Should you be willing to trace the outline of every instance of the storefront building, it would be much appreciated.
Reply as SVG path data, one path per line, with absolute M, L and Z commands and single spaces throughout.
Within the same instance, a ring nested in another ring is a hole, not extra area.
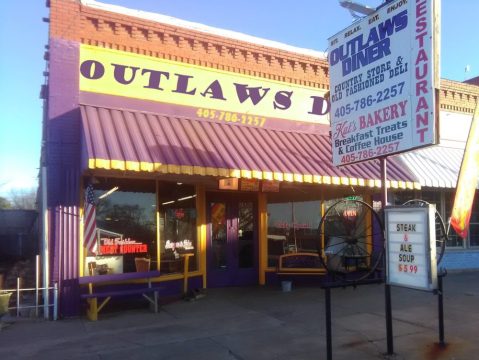
M 474 111 L 479 98 L 479 86 L 473 80 L 462 83 L 442 79 L 440 93 L 441 108 L 439 122 L 440 144 L 419 150 L 402 154 L 400 156 L 408 170 L 412 172 L 421 186 L 421 192 L 394 192 L 392 197 L 395 204 L 401 204 L 412 198 L 420 198 L 434 204 L 441 215 L 446 227 L 449 231 L 445 254 L 440 266 L 450 270 L 464 270 L 479 269 L 479 202 L 476 195 L 472 209 L 471 220 L 467 238 L 463 239 L 457 235 L 452 227 L 448 229 L 449 220 L 452 213 L 457 180 Z M 477 181 L 476 178 L 469 181 Z
M 86 275 L 117 274 L 139 271 L 138 258 L 148 259 L 146 269 L 159 270 L 163 274 L 154 280 L 180 293 L 185 276 L 184 265 L 188 257 L 187 284 L 190 289 L 274 283 L 277 258 L 286 251 L 318 251 L 317 229 L 323 212 L 334 200 L 353 195 L 370 203 L 381 188 L 379 163 L 374 161 L 338 168 L 332 166 L 328 111 L 328 65 L 324 54 L 154 14 L 132 10 L 88 0 L 52 0 L 47 2 L 50 8 L 50 30 L 47 56 L 48 77 L 42 93 L 45 103 L 41 188 L 44 199 L 44 233 L 49 281 L 59 282 L 61 314 L 78 314 L 80 310 L 78 278 Z M 399 201 L 406 194 L 420 195 L 420 178 L 398 157 L 391 157 L 388 163 L 388 186 Z M 450 110 L 470 114 L 471 103 L 477 98 L 477 87 L 467 85 L 468 106 Z M 461 84 L 450 82 L 450 87 L 440 95 L 446 99 L 452 92 L 463 95 Z M 433 185 L 431 192 L 442 193 L 443 187 Z

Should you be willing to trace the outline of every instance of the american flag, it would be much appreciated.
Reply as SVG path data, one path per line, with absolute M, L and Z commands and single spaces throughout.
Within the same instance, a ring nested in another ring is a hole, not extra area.
M 93 186 L 89 184 L 86 190 L 86 199 L 84 211 L 84 245 L 86 249 L 90 252 L 94 253 L 96 245 L 96 210 L 94 200 Z

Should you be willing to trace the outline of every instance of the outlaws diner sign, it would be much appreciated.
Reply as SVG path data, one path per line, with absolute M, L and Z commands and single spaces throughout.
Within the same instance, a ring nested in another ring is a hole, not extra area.
M 288 130 L 302 123 L 308 126 L 328 125 L 329 101 L 324 97 L 326 90 L 283 82 L 179 62 L 82 44 L 80 50 L 79 82 L 80 92 L 97 93 L 150 101 L 160 104 L 177 105 L 173 113 L 178 114 L 177 107 L 191 109 L 190 115 L 210 121 L 231 123 L 256 127 L 277 127 L 278 122 Z
M 436 75 L 434 51 L 435 34 L 433 0 L 399 0 L 388 3 L 369 16 L 354 24 L 329 39 L 328 59 L 330 66 L 331 124 L 333 156 L 333 164 L 338 165 L 359 162 L 436 143 L 435 79 Z

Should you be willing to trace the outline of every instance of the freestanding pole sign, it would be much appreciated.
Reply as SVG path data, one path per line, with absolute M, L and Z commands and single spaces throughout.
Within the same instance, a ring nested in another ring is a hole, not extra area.
M 334 166 L 338 166 L 372 159 L 429 145 L 436 143 L 437 135 L 436 125 L 437 117 L 435 93 L 438 69 L 437 44 L 437 0 L 426 0 L 416 1 L 396 0 L 385 4 L 376 11 L 328 39 L 328 59 L 330 67 L 331 135 Z
M 428 291 L 433 291 L 437 289 L 436 239 L 435 224 L 435 209 L 433 205 L 429 205 L 426 207 L 385 207 L 386 241 L 387 284 Z
M 367 12 L 365 17 L 328 39 L 328 56 L 330 80 L 330 116 L 333 165 L 338 166 L 380 158 L 381 162 L 382 206 L 387 205 L 386 170 L 386 158 L 390 155 L 434 144 L 438 138 L 438 116 L 439 60 L 439 16 L 440 0 L 396 0 L 385 2 L 373 12 Z M 403 256 L 387 260 L 396 261 L 396 274 L 388 273 L 385 288 L 386 320 L 388 355 L 393 354 L 392 315 L 390 284 L 433 290 L 436 286 L 436 262 L 424 259 L 427 250 L 423 249 L 418 258 Z M 418 248 L 415 243 L 402 248 L 399 242 L 399 252 L 410 253 Z M 420 257 L 427 265 L 428 272 L 418 263 L 405 264 L 408 259 L 416 261 Z M 390 233 L 392 241 L 398 241 L 397 234 Z M 414 276 L 404 269 L 415 271 Z M 428 232 L 436 228 L 428 226 Z M 403 235 L 401 242 L 406 242 Z

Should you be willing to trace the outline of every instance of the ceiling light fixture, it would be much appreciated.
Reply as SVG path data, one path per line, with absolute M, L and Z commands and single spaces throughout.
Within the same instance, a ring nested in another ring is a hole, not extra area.
M 119 189 L 119 188 L 120 187 L 116 186 L 114 187 L 103 194 L 99 196 L 99 199 L 102 199 L 108 196 Z
M 176 201 L 182 201 L 194 198 L 195 197 L 197 196 L 195 195 L 190 195 L 192 196 L 182 197 L 184 198 L 180 198 Z

